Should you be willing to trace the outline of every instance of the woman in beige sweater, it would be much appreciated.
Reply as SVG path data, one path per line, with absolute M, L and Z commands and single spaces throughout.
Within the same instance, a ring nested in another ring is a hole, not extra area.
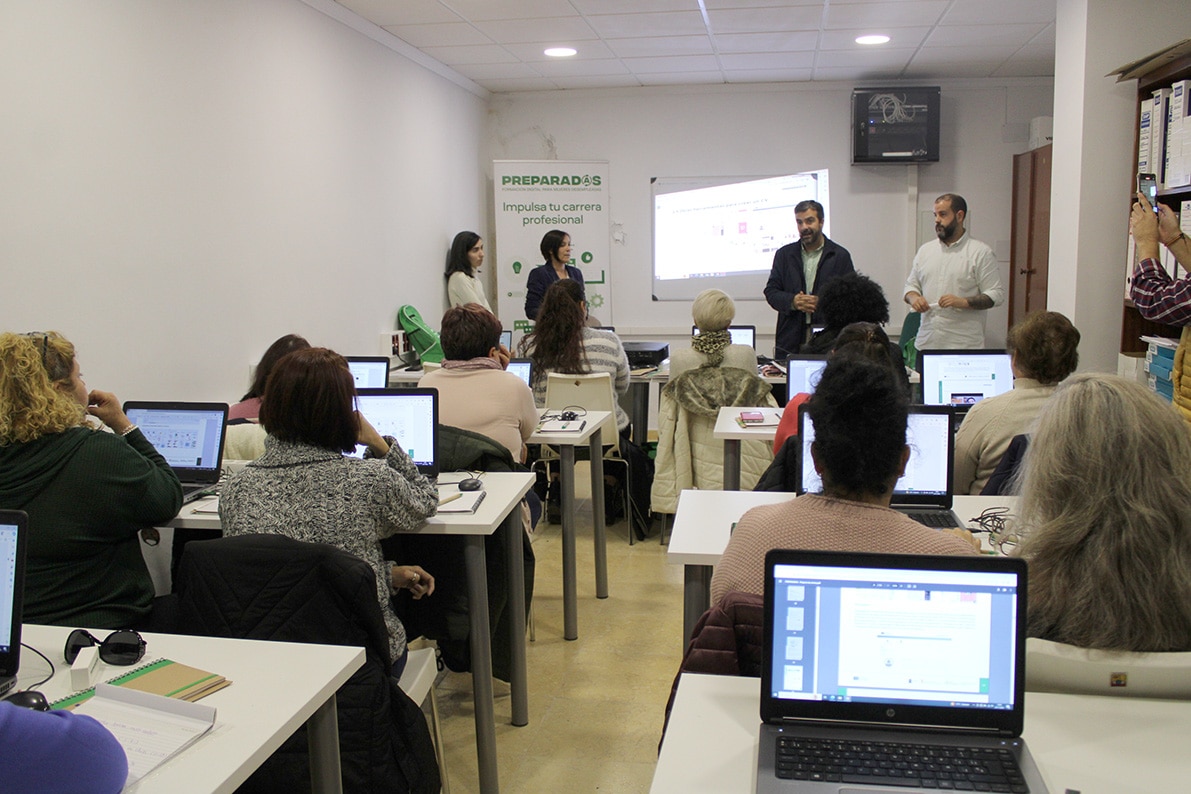
M 903 473 L 911 451 L 905 442 L 909 399 L 889 367 L 845 355 L 831 359 L 808 405 L 816 436 L 811 448 L 815 468 L 823 480 L 823 494 L 807 494 L 781 504 L 753 508 L 741 518 L 714 573 L 711 586 L 712 604 L 732 590 L 762 594 L 765 553 L 774 548 L 933 554 L 977 554 L 979 545 L 966 530 L 932 530 L 889 507 L 895 483 Z

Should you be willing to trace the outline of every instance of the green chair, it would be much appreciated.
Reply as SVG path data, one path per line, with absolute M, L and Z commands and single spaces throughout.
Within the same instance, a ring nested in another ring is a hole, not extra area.
M 906 367 L 911 370 L 915 370 L 917 357 L 916 337 L 920 324 L 921 316 L 919 312 L 912 311 L 906 314 L 899 336 L 899 344 Z

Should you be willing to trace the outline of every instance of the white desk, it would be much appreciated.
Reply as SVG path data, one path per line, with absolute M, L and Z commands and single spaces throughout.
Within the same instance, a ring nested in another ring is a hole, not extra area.
M 474 514 L 442 514 L 428 519 L 417 534 L 466 535 L 465 556 L 469 600 L 470 644 L 480 789 L 485 792 L 498 792 L 498 783 L 486 558 L 484 538 L 493 533 L 502 522 L 509 522 L 506 533 L 510 566 L 508 608 L 511 612 L 511 671 L 512 725 L 521 726 L 528 724 L 528 710 L 524 578 L 521 513 L 515 509 L 535 481 L 532 473 L 491 473 L 482 476 L 487 495 Z M 204 501 L 184 506 L 170 526 L 215 530 L 222 529 L 218 513 L 195 513 Z
M 425 374 L 426 370 L 420 368 L 416 370 L 402 369 L 391 369 L 389 374 L 388 385 L 392 388 L 401 388 L 416 387 L 422 376 Z
M 596 588 L 597 598 L 608 598 L 606 534 L 604 506 L 603 455 L 600 430 L 606 422 L 615 422 L 615 414 L 607 411 L 589 411 L 584 414 L 581 429 L 573 432 L 535 432 L 528 442 L 558 446 L 560 450 L 560 475 L 563 569 L 564 637 L 568 641 L 578 639 L 576 566 L 575 513 L 575 446 L 584 443 L 589 444 L 590 458 Z
M 648 441 L 648 427 L 650 407 L 651 384 L 657 383 L 659 390 L 669 381 L 669 358 L 661 366 L 654 370 L 638 375 L 631 375 L 629 392 L 630 404 L 630 416 L 633 442 L 640 447 Z M 776 376 L 760 375 L 767 383 L 785 385 L 787 380 L 785 374 Z
M 765 406 L 754 408 L 735 406 L 727 406 L 720 409 L 713 432 L 713 438 L 724 441 L 723 460 L 723 491 L 730 491 L 740 490 L 741 442 L 746 440 L 765 441 L 772 443 L 777 431 L 777 423 L 781 417 L 783 409 Z M 763 413 L 768 424 L 741 427 L 736 420 L 743 411 L 757 411 Z
M 1027 692 L 1024 736 L 1051 794 L 1070 792 L 1090 794 L 1152 793 L 1185 791 L 1191 764 L 1187 760 L 1185 742 L 1191 731 L 1191 702 L 1067 695 Z M 656 794 L 750 792 L 755 791 L 759 720 L 759 678 L 683 674 L 650 790 Z
M 741 491 L 729 492 L 685 490 L 680 494 L 667 555 L 667 563 L 684 565 L 684 593 L 683 648 L 699 618 L 710 605 L 710 585 L 714 567 L 719 561 L 729 541 L 733 526 L 747 510 L 757 506 L 780 503 L 794 498 L 795 494 L 784 492 L 755 492 Z M 1018 501 L 1017 497 L 997 496 L 955 496 L 953 510 L 969 529 L 976 527 L 969 519 L 980 515 L 985 508 L 1007 506 L 1015 510 Z M 980 537 L 985 550 L 990 550 L 986 534 Z
M 304 722 L 308 727 L 312 779 L 316 791 L 341 791 L 335 693 L 365 661 L 364 648 L 141 633 L 147 641 L 147 654 L 165 657 L 228 677 L 232 685 L 200 701 L 217 709 L 215 728 L 193 745 L 146 776 L 135 787 L 136 792 L 233 792 Z M 69 671 L 61 655 L 69 628 L 25 624 L 22 639 L 55 662 L 56 676 L 40 688 L 51 701 L 70 694 Z M 27 687 L 49 673 L 45 661 L 29 650 L 22 649 L 19 686 Z M 101 675 L 105 680 L 129 669 L 100 663 Z M 101 639 L 110 632 L 92 630 Z

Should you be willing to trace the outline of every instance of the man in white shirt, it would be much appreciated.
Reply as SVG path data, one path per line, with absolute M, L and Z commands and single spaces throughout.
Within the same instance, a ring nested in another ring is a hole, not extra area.
M 999 273 L 999 266 L 991 249 L 986 244 L 970 238 L 964 227 L 968 206 L 960 195 L 947 193 L 934 202 L 935 228 L 939 240 L 925 243 L 916 254 L 910 274 L 906 281 L 904 299 L 914 311 L 923 313 L 915 345 L 920 349 L 978 349 L 984 347 L 985 311 L 1002 303 L 1005 296 Z

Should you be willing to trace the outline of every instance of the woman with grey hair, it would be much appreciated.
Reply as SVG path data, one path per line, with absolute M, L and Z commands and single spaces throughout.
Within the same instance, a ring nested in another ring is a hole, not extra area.
M 1032 636 L 1087 648 L 1142 652 L 1191 651 L 1191 433 L 1174 409 L 1139 384 L 1116 376 L 1092 373 L 1074 376 L 1058 389 L 1042 411 L 1020 473 L 1022 554 L 1029 562 L 1028 632 Z
M 691 348 L 676 349 L 671 356 L 669 373 L 671 379 L 689 370 L 701 367 L 729 367 L 755 372 L 756 362 L 756 352 L 748 346 L 732 344 L 728 328 L 735 317 L 735 306 L 733 300 L 720 289 L 708 289 L 698 294 L 692 305 L 692 318 L 699 333 L 692 336 Z

